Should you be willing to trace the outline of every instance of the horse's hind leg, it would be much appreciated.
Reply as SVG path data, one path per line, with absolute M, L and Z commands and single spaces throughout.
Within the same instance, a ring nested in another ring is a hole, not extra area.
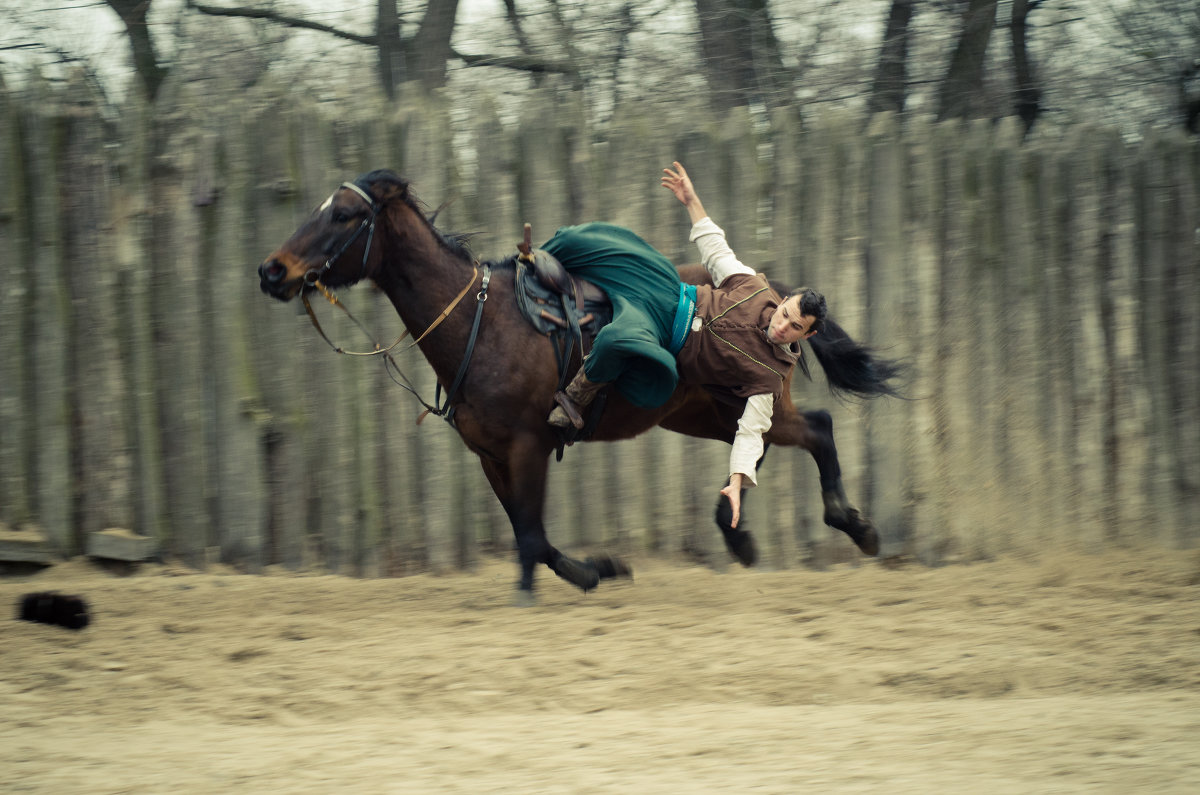
M 837 451 L 833 438 L 832 417 L 826 410 L 816 410 L 804 412 L 789 412 L 784 417 L 774 416 L 770 436 L 775 443 L 799 446 L 810 451 L 818 467 L 824 507 L 824 522 L 829 526 L 845 532 L 864 554 L 873 556 L 879 553 L 879 535 L 873 524 L 848 502 L 843 485 Z

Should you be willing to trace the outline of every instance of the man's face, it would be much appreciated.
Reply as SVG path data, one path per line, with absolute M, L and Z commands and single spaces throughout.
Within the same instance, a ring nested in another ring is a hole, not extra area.
M 779 305 L 773 314 L 767 332 L 768 340 L 774 344 L 780 344 L 787 345 L 812 336 L 816 332 L 811 330 L 815 320 L 813 316 L 800 314 L 800 296 L 791 296 Z

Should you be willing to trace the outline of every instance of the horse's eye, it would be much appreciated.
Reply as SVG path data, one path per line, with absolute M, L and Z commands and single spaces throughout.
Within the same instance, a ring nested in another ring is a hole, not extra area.
M 335 211 L 332 215 L 332 221 L 335 223 L 344 223 L 350 220 L 348 215 L 340 211 Z

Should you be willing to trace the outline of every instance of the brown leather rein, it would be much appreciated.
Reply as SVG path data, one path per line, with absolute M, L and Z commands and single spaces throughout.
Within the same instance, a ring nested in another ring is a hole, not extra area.
M 370 338 L 374 345 L 371 351 L 349 351 L 333 343 L 323 330 L 311 306 L 306 292 L 301 292 L 301 299 L 312 324 L 322 338 L 337 353 L 352 356 L 366 356 L 387 355 L 411 333 L 406 328 L 395 341 L 385 348 L 380 345 L 328 287 L 318 280 L 307 283 L 322 294 L 328 302 L 342 310 L 351 321 Z M 409 344 L 404 350 L 408 350 L 417 345 L 444 321 L 470 290 L 479 274 L 479 267 L 474 265 L 472 278 L 463 289 L 423 333 Z M 477 297 L 481 302 L 487 299 L 485 289 Z

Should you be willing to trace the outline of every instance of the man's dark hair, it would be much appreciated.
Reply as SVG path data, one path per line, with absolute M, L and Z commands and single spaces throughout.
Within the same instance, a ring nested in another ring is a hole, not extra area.
M 790 296 L 799 296 L 799 306 L 801 314 L 811 316 L 815 318 L 810 330 L 818 333 L 824 329 L 828 313 L 826 299 L 820 292 L 808 287 L 801 287 L 791 291 Z

